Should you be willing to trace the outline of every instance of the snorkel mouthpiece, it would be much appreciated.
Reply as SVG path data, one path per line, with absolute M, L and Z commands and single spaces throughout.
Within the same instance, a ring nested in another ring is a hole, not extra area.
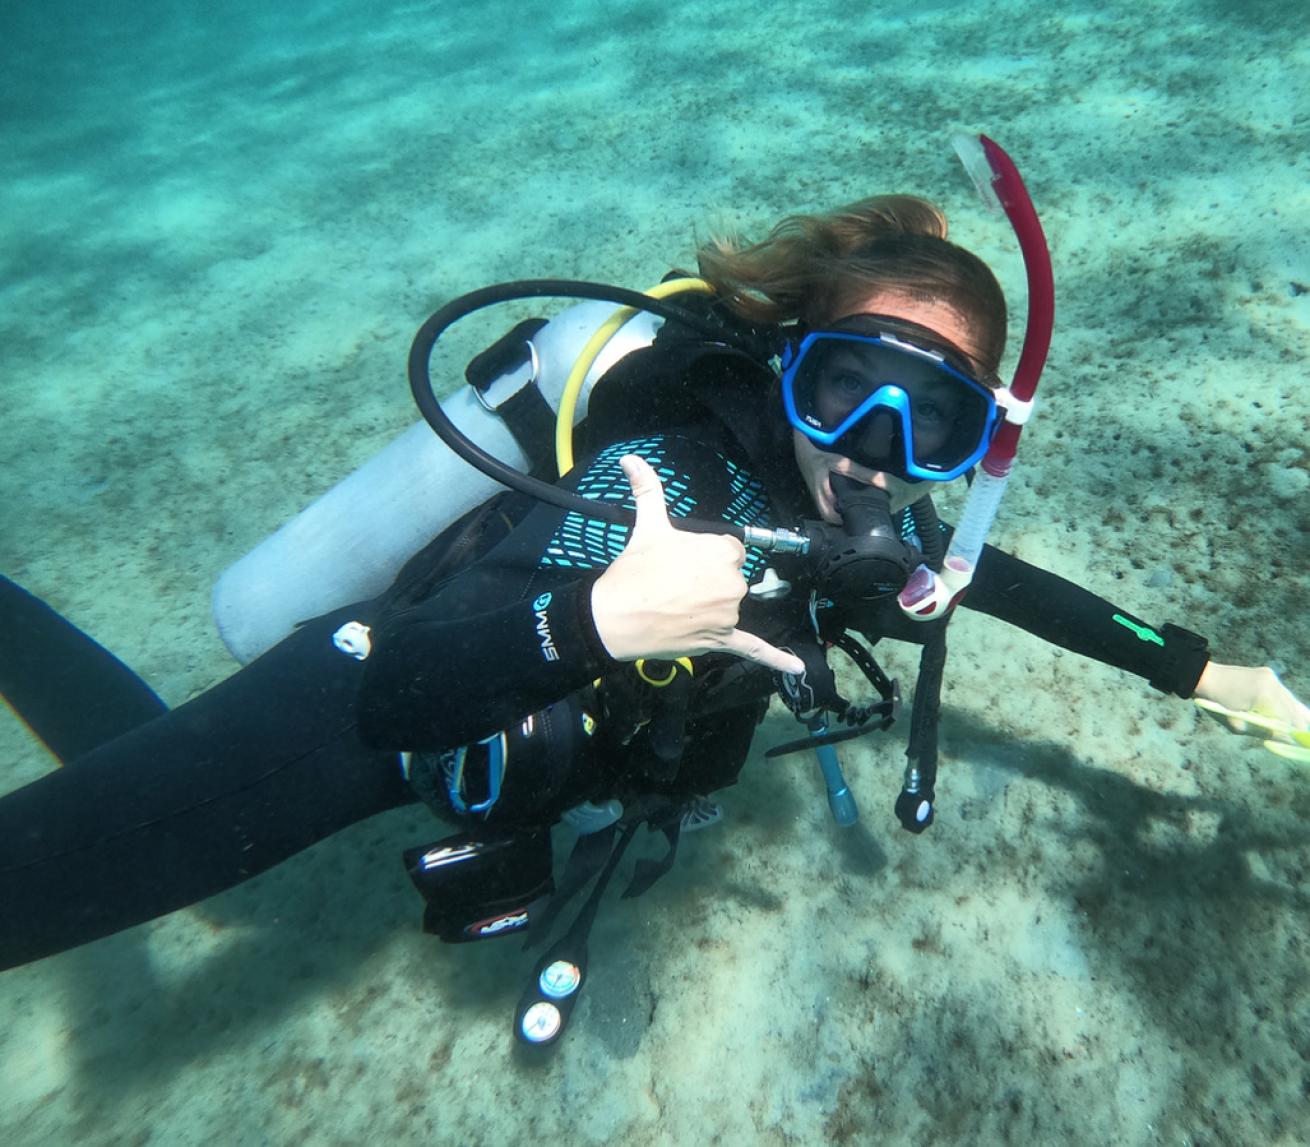
M 999 216 L 1005 213 L 995 185 L 1000 175 L 990 162 L 984 142 L 987 137 L 957 131 L 952 137 L 952 145 L 975 186 L 984 205 L 994 214 Z
M 984 543 L 1007 485 L 1017 446 L 1049 349 L 1054 317 L 1054 283 L 1049 251 L 1041 224 L 1018 170 L 1004 150 L 986 136 L 961 135 L 952 139 L 957 152 L 988 208 L 1005 212 L 1019 242 L 1027 277 L 1028 307 L 1024 342 L 1010 391 L 1021 414 L 1008 414 L 984 456 L 940 574 L 923 566 L 916 570 L 898 599 L 904 613 L 913 620 L 928 621 L 945 616 L 969 587 Z

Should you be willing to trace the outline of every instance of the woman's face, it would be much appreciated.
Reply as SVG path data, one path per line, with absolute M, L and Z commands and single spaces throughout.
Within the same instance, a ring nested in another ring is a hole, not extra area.
M 887 491 L 894 514 L 924 495 L 923 485 L 909 483 L 893 475 L 861 466 L 843 456 L 823 451 L 798 431 L 793 431 L 794 452 L 801 475 L 823 520 L 833 524 L 841 523 L 830 481 L 831 474 L 839 474 Z M 939 301 L 923 301 L 895 292 L 877 292 L 866 299 L 852 312 L 875 314 L 909 321 L 930 329 L 974 358 L 979 356 L 978 343 L 964 318 L 953 308 Z

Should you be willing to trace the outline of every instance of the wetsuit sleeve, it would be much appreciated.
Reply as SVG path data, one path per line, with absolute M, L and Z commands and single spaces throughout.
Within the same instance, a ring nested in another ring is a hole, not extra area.
M 533 509 L 497 547 L 426 600 L 375 623 L 357 704 L 360 735 L 371 747 L 436 751 L 472 742 L 557 701 L 615 667 L 595 629 L 590 607 L 591 586 L 626 545 L 629 529 L 542 504 Z M 671 516 L 736 517 L 765 508 L 763 495 L 714 447 L 685 436 L 669 434 L 625 441 L 605 448 L 567 483 L 584 496 L 632 507 L 630 487 L 618 463 L 625 453 L 641 454 L 661 476 Z
M 1203 637 L 1169 624 L 1158 628 L 1068 580 L 1031 565 L 1003 551 L 987 545 L 970 589 L 962 605 L 1008 622 L 1058 646 L 1146 678 L 1157 689 L 1186 698 L 1192 695 L 1208 660 L 1208 644 Z
M 358 703 L 361 739 L 375 748 L 438 749 L 471 742 L 582 687 L 614 665 L 596 631 L 590 608 L 590 592 L 598 573 L 496 608 L 455 617 L 423 605 L 393 617 L 375 634 L 375 652 L 368 660 Z

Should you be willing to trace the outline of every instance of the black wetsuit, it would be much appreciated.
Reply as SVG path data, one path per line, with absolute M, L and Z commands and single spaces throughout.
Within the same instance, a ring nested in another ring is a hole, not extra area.
M 590 586 L 626 541 L 626 531 L 510 497 L 488 536 L 504 533 L 474 564 L 443 580 L 448 546 L 414 557 L 389 594 L 315 620 L 220 685 L 171 712 L 86 638 L 12 583 L 0 583 L 0 618 L 9 637 L 0 658 L 0 691 L 68 764 L 0 800 L 0 968 L 30 961 L 172 911 L 243 881 L 351 823 L 414 800 L 399 768 L 397 750 L 440 751 L 486 736 L 620 669 L 599 641 L 589 609 Z M 625 436 L 565 481 L 593 497 L 631 502 L 617 459 L 626 451 L 642 453 L 660 473 L 673 514 L 785 525 L 813 513 L 791 459 L 788 435 L 759 368 L 728 356 L 712 366 L 710 398 L 700 383 L 657 414 L 678 430 Z M 1161 689 L 1189 696 L 1206 661 L 1203 643 L 1164 630 L 1165 637 L 1105 600 L 997 550 L 987 549 L 965 604 L 1061 646 L 1142 676 Z M 773 684 L 768 673 L 719 655 L 699 659 L 684 760 L 670 791 L 708 792 L 735 780 Z M 795 568 L 796 592 L 782 603 L 743 602 L 742 625 L 779 644 L 806 639 L 805 572 Z M 601 796 L 629 767 L 610 758 L 596 771 L 565 775 L 542 796 L 543 817 L 572 800 Z M 842 624 L 869 635 L 921 640 L 924 631 L 892 609 L 865 607 L 842 617 Z M 331 635 L 348 619 L 371 626 L 372 654 L 362 663 L 336 650 Z M 79 709 L 79 693 L 96 696 L 115 680 L 116 700 L 98 711 Z M 745 572 L 752 582 L 766 569 L 766 555 L 751 551 Z M 624 417 L 611 415 L 606 423 L 622 433 Z

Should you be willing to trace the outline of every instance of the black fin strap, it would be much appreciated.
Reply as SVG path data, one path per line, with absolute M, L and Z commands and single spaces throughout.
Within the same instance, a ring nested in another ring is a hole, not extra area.
M 622 899 L 634 898 L 643 894 L 660 879 L 671 870 L 676 859 L 681 823 L 680 819 L 676 819 L 658 830 L 664 833 L 669 846 L 663 858 L 658 861 L 643 859 L 637 861 L 633 879 L 622 895 Z

